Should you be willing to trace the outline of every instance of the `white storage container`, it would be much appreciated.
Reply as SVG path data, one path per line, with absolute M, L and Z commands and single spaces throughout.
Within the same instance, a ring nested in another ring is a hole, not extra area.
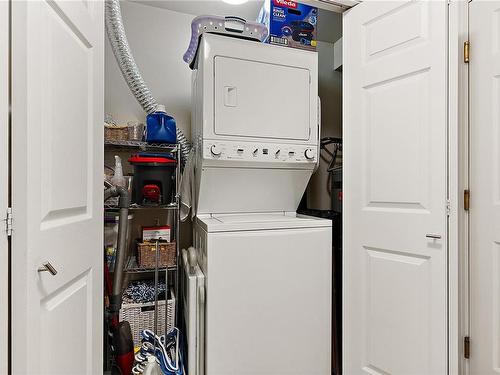
M 155 302 L 149 302 L 147 303 L 123 303 L 120 310 L 119 319 L 121 321 L 128 321 L 130 324 L 135 348 L 141 344 L 141 331 L 148 329 L 154 331 Z M 167 331 L 170 331 L 175 325 L 175 318 L 176 300 L 174 292 L 171 290 L 170 295 L 171 297 L 166 304 L 165 300 L 158 301 L 158 324 L 156 334 L 161 335 L 165 334 L 165 323 L 167 323 Z M 165 315 L 167 315 L 167 319 L 165 319 Z

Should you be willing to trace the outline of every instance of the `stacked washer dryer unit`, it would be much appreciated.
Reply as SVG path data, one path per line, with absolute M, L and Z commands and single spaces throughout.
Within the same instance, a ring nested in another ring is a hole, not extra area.
M 331 221 L 297 215 L 296 210 L 310 178 L 318 163 L 319 145 L 319 132 L 317 86 L 317 53 L 303 51 L 218 35 L 204 34 L 200 43 L 193 79 L 193 141 L 196 152 L 196 168 L 197 214 L 194 225 L 194 243 L 198 251 L 199 264 L 205 276 L 204 339 L 198 350 L 203 352 L 204 363 L 199 367 L 198 375 L 280 374 L 330 374 L 331 322 Z

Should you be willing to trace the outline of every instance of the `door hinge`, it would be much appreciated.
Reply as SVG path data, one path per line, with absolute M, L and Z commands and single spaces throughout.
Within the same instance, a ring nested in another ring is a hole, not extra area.
M 6 217 L 4 220 L 4 221 L 6 225 L 6 230 L 7 236 L 11 236 L 12 234 L 13 228 L 13 224 L 12 209 L 10 206 L 8 209 L 7 207 Z
M 448 198 L 446 201 L 446 212 L 447 216 L 450 216 L 451 214 L 451 202 Z
M 469 359 L 470 357 L 470 339 L 467 335 L 465 338 L 464 336 L 464 357 L 465 359 Z
M 470 205 L 470 190 L 466 189 L 465 191 L 464 189 L 464 209 L 465 211 L 469 211 Z
M 465 41 L 464 44 L 464 63 L 469 63 L 470 51 L 470 43 L 469 41 Z

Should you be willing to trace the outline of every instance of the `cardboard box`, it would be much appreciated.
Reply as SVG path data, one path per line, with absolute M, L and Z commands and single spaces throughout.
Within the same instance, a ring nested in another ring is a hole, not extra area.
M 269 15 L 266 20 L 269 33 L 268 43 L 290 47 L 309 50 L 316 51 L 317 39 L 317 28 L 318 8 L 290 0 L 267 0 L 266 8 L 270 10 Z
M 143 227 L 142 230 L 142 238 L 143 242 L 154 241 L 158 240 L 159 239 L 165 241 L 170 242 L 171 238 L 171 231 L 170 226 L 158 226 L 156 227 Z

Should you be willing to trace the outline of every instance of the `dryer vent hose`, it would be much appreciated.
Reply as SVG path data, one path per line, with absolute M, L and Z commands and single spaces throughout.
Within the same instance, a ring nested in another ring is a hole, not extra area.
M 156 100 L 147 86 L 136 64 L 126 37 L 121 14 L 120 0 L 105 0 L 105 18 L 107 34 L 115 57 L 122 73 L 131 91 L 145 112 L 149 114 L 155 111 L 158 105 Z M 182 131 L 177 126 L 177 139 L 180 147 L 181 157 L 182 161 L 186 161 L 190 151 L 190 146 L 188 141 Z

